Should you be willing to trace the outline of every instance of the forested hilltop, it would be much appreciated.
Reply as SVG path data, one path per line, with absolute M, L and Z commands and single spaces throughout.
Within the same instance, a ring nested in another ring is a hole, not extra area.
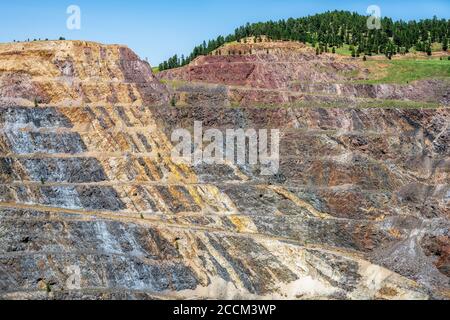
M 427 52 L 430 56 L 433 43 L 441 43 L 444 51 L 448 50 L 448 39 L 450 35 L 450 20 L 435 18 L 417 21 L 394 21 L 390 18 L 385 17 L 381 19 L 381 29 L 369 30 L 367 26 L 368 17 L 359 14 L 346 11 L 333 11 L 302 18 L 247 24 L 236 29 L 234 34 L 226 36 L 221 36 L 195 47 L 191 54 L 187 57 L 175 55 L 159 65 L 159 70 L 165 70 L 179 67 L 187 64 L 199 56 L 208 54 L 227 43 L 253 37 L 258 41 L 263 34 L 273 40 L 283 40 L 298 41 L 311 44 L 316 50 L 317 54 L 324 52 L 333 52 L 347 44 L 353 56 L 379 54 L 384 54 L 389 58 L 397 54 L 404 54 L 413 49 L 418 51 Z

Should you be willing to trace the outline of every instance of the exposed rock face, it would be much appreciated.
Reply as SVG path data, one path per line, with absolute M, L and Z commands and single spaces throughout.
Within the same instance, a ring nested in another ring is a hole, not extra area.
M 161 104 L 167 102 L 167 95 L 163 87 L 153 76 L 149 64 L 141 60 L 127 47 L 116 45 L 103 45 L 91 42 L 73 41 L 45 41 L 39 42 L 0 44 L 0 95 L 5 103 L 34 104 L 35 99 L 41 104 L 58 105 L 107 104 L 115 104 L 119 103 L 124 105 Z
M 448 121 L 449 109 L 423 111 L 413 110 L 266 109 L 113 107 L 27 108 L 2 108 L 0 143 L 0 200 L 1 224 L 0 289 L 4 298 L 83 298 L 112 294 L 111 298 L 191 297 L 228 298 L 264 297 L 295 298 L 437 298 L 448 295 L 448 262 L 449 174 Z M 195 118 L 213 127 L 283 127 L 280 178 L 259 176 L 257 167 L 225 165 L 220 167 L 201 165 L 192 169 L 170 162 L 168 136 L 174 128 L 191 126 Z M 82 290 L 64 291 L 68 275 L 60 271 L 71 265 L 81 267 Z M 49 295 L 40 288 L 42 281 L 53 288 Z
M 158 74 L 158 78 L 173 81 L 195 82 L 224 85 L 228 90 L 228 99 L 230 103 L 248 106 L 264 104 L 286 104 L 309 100 L 321 101 L 326 100 L 328 96 L 332 96 L 332 100 L 341 99 L 352 101 L 360 98 L 439 102 L 448 105 L 450 94 L 450 81 L 432 80 L 420 81 L 406 85 L 386 84 L 355 84 L 354 80 L 366 80 L 369 72 L 365 65 L 355 60 L 337 55 L 328 54 L 316 55 L 315 50 L 298 43 L 282 42 L 270 42 L 253 44 L 235 44 L 226 46 L 209 56 L 201 56 L 185 67 L 164 71 Z M 182 91 L 183 87 L 178 90 L 185 95 L 190 95 L 189 90 Z
M 185 67 L 161 72 L 159 77 L 167 79 L 191 81 L 201 81 L 211 83 L 218 83 L 230 85 L 250 86 L 269 89 L 279 89 L 286 88 L 290 85 L 303 82 L 325 82 L 342 81 L 346 79 L 345 74 L 358 70 L 358 66 L 354 63 L 336 58 L 336 56 L 318 57 L 307 49 L 303 52 L 283 52 L 263 54 L 221 56 L 202 56 L 198 58 L 189 65 Z
M 449 298 L 449 163 L 450 109 L 359 109 L 276 107 L 271 108 L 229 107 L 225 105 L 229 92 L 222 87 L 212 86 L 206 90 L 191 86 L 183 107 L 140 105 L 38 106 L 1 106 L 0 112 L 0 297 L 18 299 L 152 299 L 169 298 L 410 299 Z M 276 128 L 281 129 L 280 170 L 277 175 L 266 177 L 260 175 L 258 166 L 226 164 L 189 166 L 175 164 L 170 158 L 172 130 L 179 128 L 191 129 L 195 120 L 202 121 L 205 129 Z M 81 270 L 80 287 L 68 289 L 67 282 L 72 274 L 68 267 Z M 123 79 L 135 77 L 130 65 L 124 67 Z M 165 91 L 155 84 L 156 96 L 165 96 Z M 193 107 L 194 100 L 204 102 Z

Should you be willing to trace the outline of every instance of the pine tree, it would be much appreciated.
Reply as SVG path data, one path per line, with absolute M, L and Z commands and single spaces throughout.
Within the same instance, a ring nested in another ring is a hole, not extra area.
M 447 51 L 448 49 L 448 39 L 449 38 L 445 37 L 443 42 L 443 46 L 441 47 L 443 47 L 443 51 Z
M 431 45 L 428 41 L 426 48 L 427 55 L 430 56 L 432 55 L 432 50 Z
M 356 57 L 356 53 L 355 48 L 353 45 L 350 45 L 349 49 L 351 53 L 352 57 Z
M 332 52 L 334 55 L 336 52 L 336 50 L 334 46 L 333 45 Z

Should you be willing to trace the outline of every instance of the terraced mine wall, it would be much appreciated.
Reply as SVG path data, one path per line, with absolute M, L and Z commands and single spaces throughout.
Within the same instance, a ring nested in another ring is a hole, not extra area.
M 126 46 L 114 45 L 104 45 L 92 42 L 80 41 L 36 41 L 24 43 L 8 43 L 0 44 L 0 104 L 7 106 L 15 105 L 24 106 L 44 105 L 79 106 L 86 104 L 97 105 L 115 104 L 130 105 L 159 105 L 168 103 L 168 94 L 163 85 L 155 79 L 148 63 L 139 59 L 137 55 Z
M 245 298 L 260 297 L 301 299 L 308 298 L 404 298 L 419 299 L 448 297 L 449 163 L 449 109 L 418 110 L 412 109 L 235 108 L 223 107 L 48 107 L 16 107 L 1 107 L 0 119 L 0 297 L 5 298 L 63 299 L 76 298 L 128 299 L 133 298 Z M 204 128 L 281 128 L 281 169 L 278 175 L 261 177 L 257 166 L 225 164 L 221 166 L 200 165 L 193 167 L 174 164 L 170 157 L 170 133 L 177 128 L 192 128 L 195 120 L 203 121 Z M 78 289 L 67 290 L 68 267 L 75 267 L 81 271 L 81 283 Z
M 152 74 L 150 66 L 127 48 L 77 41 L 0 44 L 0 299 L 214 299 L 219 298 L 336 299 L 449 299 L 449 289 L 449 164 L 450 142 L 448 87 L 439 79 L 403 85 L 368 85 L 347 83 L 366 74 L 355 62 L 328 56 L 318 57 L 303 46 L 281 43 L 261 45 L 275 46 L 248 56 L 201 57 L 187 67 L 158 74 L 167 87 Z M 259 165 L 225 163 L 220 165 L 182 165 L 173 163 L 171 135 L 175 129 L 193 130 L 194 121 L 202 121 L 203 127 L 221 130 L 243 128 L 280 130 L 280 170 L 276 175 L 262 176 Z M 384 108 L 385 99 L 394 99 L 394 108 Z
M 220 49 L 223 52 L 235 52 L 230 55 L 218 55 L 200 56 L 187 66 L 160 72 L 155 76 L 175 88 L 175 97 L 179 105 L 194 105 L 203 104 L 216 105 L 218 101 L 212 100 L 218 93 L 225 105 L 240 106 L 251 106 L 272 105 L 277 107 L 281 105 L 304 104 L 308 106 L 355 107 L 375 99 L 379 103 L 372 106 L 382 107 L 384 100 L 394 100 L 409 102 L 433 103 L 437 105 L 450 105 L 450 81 L 448 77 L 428 78 L 402 83 L 385 83 L 377 81 L 388 73 L 389 65 L 380 63 L 375 67 L 372 63 L 379 60 L 366 62 L 335 54 L 316 55 L 315 50 L 299 43 L 285 42 L 266 42 L 256 44 L 229 44 Z M 246 52 L 246 54 L 237 54 L 236 52 Z M 211 93 L 215 90 L 216 94 Z

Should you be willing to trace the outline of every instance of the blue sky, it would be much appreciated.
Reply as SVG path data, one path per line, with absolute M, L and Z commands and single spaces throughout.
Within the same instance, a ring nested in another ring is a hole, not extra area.
M 16 1 L 2 1 L 0 13 L 0 42 L 38 38 L 48 38 L 53 39 L 63 36 L 69 39 L 91 40 L 106 43 L 126 44 L 143 58 L 148 58 L 152 65 L 156 65 L 173 54 L 189 53 L 193 46 L 203 41 L 233 32 L 235 28 L 247 22 L 265 21 L 291 17 L 300 17 L 329 10 L 342 9 L 365 14 L 368 6 L 374 4 L 378 5 L 382 11 L 382 15 L 405 20 L 427 18 L 436 15 L 440 18 L 450 18 L 450 0 L 410 0 L 406 1 L 364 0 L 338 1 L 334 0 L 314 1 L 290 0 L 149 0 L 108 1 L 67 0 L 18 0 Z M 72 4 L 81 7 L 81 30 L 67 30 L 66 25 L 67 15 L 65 10 Z

